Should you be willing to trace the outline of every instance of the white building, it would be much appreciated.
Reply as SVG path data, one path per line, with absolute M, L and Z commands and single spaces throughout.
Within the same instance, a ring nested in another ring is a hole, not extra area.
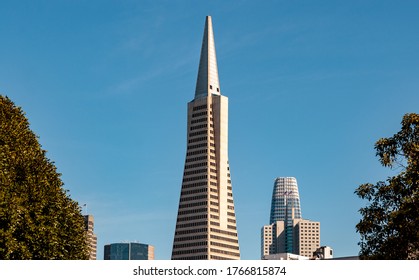
M 239 259 L 240 255 L 238 239 L 228 156 L 228 98 L 222 95 L 219 82 L 214 40 L 211 16 L 207 16 L 202 46 L 195 95 L 194 99 L 188 103 L 187 134 L 187 149 L 173 246 L 172 255 L 172 260 L 189 260 L 212 259 L 216 260 L 233 259 Z

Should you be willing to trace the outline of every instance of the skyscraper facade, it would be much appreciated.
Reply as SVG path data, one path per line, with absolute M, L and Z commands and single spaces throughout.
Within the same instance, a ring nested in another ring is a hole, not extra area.
M 97 237 L 95 233 L 94 232 L 94 219 L 92 215 L 84 215 L 84 222 L 86 235 L 88 248 L 89 248 L 89 260 L 96 260 L 97 258 Z
M 212 259 L 216 260 L 240 258 L 236 221 L 228 156 L 228 98 L 221 95 L 216 56 L 211 16 L 207 16 L 205 26 L 198 72 L 195 95 L 194 99 L 188 103 L 187 132 L 187 149 L 175 232 L 172 253 L 172 260 L 193 259 Z
M 143 244 L 135 242 L 130 242 L 128 243 L 115 243 L 109 244 L 104 246 L 104 260 L 154 260 L 154 246 L 149 245 L 147 244 Z
M 292 226 L 288 226 L 288 232 L 284 221 L 278 221 L 272 224 L 263 226 L 261 232 L 261 259 L 267 259 L 273 255 L 287 253 L 303 256 L 308 258 L 313 257 L 313 255 L 320 246 L 320 222 L 313 221 L 302 219 L 292 219 Z M 292 237 L 291 239 L 289 236 L 289 232 Z
M 284 221 L 284 227 L 285 235 L 283 239 L 284 253 L 290 253 L 294 251 L 293 232 L 293 219 L 302 219 L 299 194 L 297 182 L 296 178 L 292 177 L 279 177 L 275 179 L 272 197 L 271 206 L 270 221 L 270 225 L 278 221 Z
M 296 178 L 292 177 L 279 177 L 275 179 L 272 196 L 270 218 L 270 224 L 271 224 L 277 221 L 286 221 L 294 219 L 298 219 L 302 218 L 302 217 L 298 187 Z
M 275 179 L 272 197 L 270 216 L 270 224 L 262 227 L 261 234 L 261 255 L 262 259 L 266 259 L 270 255 L 289 253 L 307 257 L 312 257 L 316 249 L 320 247 L 320 223 L 308 220 L 302 218 L 297 180 L 293 177 L 280 177 Z

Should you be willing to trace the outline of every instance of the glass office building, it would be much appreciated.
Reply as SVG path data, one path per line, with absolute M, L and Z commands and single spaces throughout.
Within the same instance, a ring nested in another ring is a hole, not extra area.
M 130 242 L 132 243 L 117 243 L 109 244 L 104 246 L 104 260 L 154 260 L 154 247 L 146 244 L 136 243 Z
M 275 179 L 271 203 L 270 224 L 273 224 L 278 221 L 284 221 L 284 233 L 285 235 L 283 247 L 286 253 L 290 253 L 294 252 L 294 245 L 293 230 L 294 226 L 293 221 L 295 219 L 302 219 L 299 194 L 297 182 L 296 178 L 292 177 L 279 177 Z
M 270 225 L 278 221 L 292 221 L 292 219 L 302 219 L 299 194 L 297 182 L 296 178 L 292 177 L 280 177 L 275 179 L 272 197 L 270 217 Z
M 275 179 L 272 196 L 270 216 L 270 224 L 262 227 L 261 236 L 261 255 L 262 259 L 266 259 L 275 258 L 274 255 L 288 253 L 311 258 L 313 254 L 320 245 L 320 223 L 308 220 L 304 220 L 302 217 L 298 187 L 296 178 L 292 177 L 279 177 Z

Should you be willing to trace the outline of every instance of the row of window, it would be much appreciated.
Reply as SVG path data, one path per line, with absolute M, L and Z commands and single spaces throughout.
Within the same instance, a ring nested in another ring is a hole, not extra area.
M 207 104 L 203 104 L 205 105 L 201 105 L 193 107 L 193 111 L 199 111 L 197 110 L 207 109 Z
M 207 142 L 193 145 L 189 145 L 188 144 L 187 149 L 190 150 L 198 148 L 207 147 L 207 143 L 205 143 Z
M 207 124 L 198 124 L 200 125 L 192 126 L 190 128 L 191 131 L 204 128 L 206 129 L 207 128 Z
M 211 213 L 210 218 L 213 219 L 217 219 L 218 221 L 219 217 L 220 216 L 215 215 L 212 215 Z
M 177 222 L 181 222 L 186 221 L 195 220 L 206 219 L 207 217 L 207 215 L 197 215 L 195 216 L 191 216 L 180 218 L 177 219 Z
M 315 240 L 319 240 L 319 237 L 311 237 L 313 238 L 301 239 L 300 240 L 301 242 L 305 242 L 305 243 L 314 241 Z
M 195 228 L 197 229 L 180 230 L 176 230 L 175 233 L 175 239 L 176 237 L 176 236 L 181 235 L 193 234 L 200 233 L 205 233 L 207 232 L 207 228 Z
M 221 250 L 213 248 L 210 248 L 210 251 L 216 253 L 227 255 L 235 256 L 236 257 L 240 257 L 240 254 L 238 253 L 233 252 L 229 251 Z
M 211 233 L 210 238 L 213 239 L 220 240 L 229 242 L 234 243 L 238 243 L 238 240 L 236 239 L 228 238 L 216 235 L 212 235 Z
M 183 182 L 187 182 L 194 181 L 198 180 L 207 179 L 207 175 L 202 175 L 204 176 L 198 176 L 187 178 L 183 178 Z
M 191 143 L 205 141 L 207 140 L 207 137 L 200 137 L 196 138 L 190 139 L 188 141 L 189 145 Z
M 303 232 L 306 233 L 314 233 L 312 234 L 317 233 L 321 231 L 319 229 L 315 230 L 305 230 L 304 228 L 304 230 L 300 228 L 299 230 L 302 234 Z
M 233 236 L 237 237 L 237 233 L 232 232 L 218 229 L 214 228 L 211 228 L 210 231 L 213 232 L 222 234 L 226 235 Z
M 206 212 L 208 210 L 205 208 L 201 208 L 197 209 L 191 209 L 187 210 L 179 211 L 178 215 L 186 215 L 190 214 Z M 218 209 L 214 208 L 210 208 L 210 212 L 217 213 L 221 212 Z M 234 212 L 227 212 L 227 216 L 233 217 L 235 218 L 236 216 Z M 196 190 L 195 193 L 203 192 L 205 191 L 200 190 Z M 180 207 L 179 205 L 179 209 L 182 208 L 186 208 L 184 207 Z M 233 207 L 232 207 L 233 209 L 235 208 Z M 193 191 L 188 191 L 191 192 Z M 213 205 L 216 206 L 218 205 Z M 183 195 L 183 192 L 182 193 Z
M 197 174 L 206 173 L 207 171 L 207 169 L 199 169 L 197 170 L 185 171 L 184 174 L 184 176 L 192 175 Z
M 206 110 L 201 112 L 195 113 L 193 113 L 192 116 L 193 118 L 202 116 L 206 115 L 205 116 L 207 115 L 207 111 Z
M 203 150 L 199 150 L 190 152 L 187 153 L 187 156 L 196 155 L 206 153 L 209 151 L 206 149 L 201 149 Z
M 187 243 L 181 244 L 177 244 L 173 246 L 173 249 L 183 248 L 194 247 L 203 246 L 207 246 L 207 242 L 205 241 L 200 241 L 202 242 Z
M 208 127 L 207 123 L 203 124 L 199 124 L 192 126 L 190 126 L 190 130 L 192 131 L 193 130 L 203 129 L 207 129 Z M 214 124 L 211 122 L 210 121 L 209 126 L 210 128 L 214 128 Z
M 206 248 L 202 248 L 202 249 L 183 250 L 173 250 L 173 255 L 177 255 L 188 254 L 200 253 L 207 252 L 207 249 Z
M 197 163 L 186 165 L 185 166 L 185 170 L 194 168 L 199 167 L 207 167 L 207 162 L 199 162 L 201 163 Z
M 205 188 L 200 188 L 202 189 L 197 189 L 186 191 L 182 191 L 180 194 L 181 196 L 191 194 L 193 194 L 207 192 L 207 189 Z
M 193 137 L 195 136 L 207 134 L 207 130 L 203 130 L 201 131 L 193 132 L 189 133 L 189 137 Z
M 201 182 L 199 182 L 186 184 L 182 184 L 182 189 L 184 189 L 196 187 L 206 186 L 207 184 L 207 182 L 205 181 Z
M 204 255 L 199 255 L 184 257 L 177 257 L 173 256 L 173 259 L 176 260 L 207 260 L 207 254 L 202 254 Z
M 194 227 L 203 226 L 207 225 L 207 222 L 205 221 L 201 221 L 203 222 L 196 222 L 185 224 L 177 224 L 176 227 L 177 229 L 182 228 L 187 228 Z
M 231 258 L 227 258 L 214 255 L 210 255 L 210 259 L 215 260 L 231 260 Z
M 229 245 L 217 242 L 215 242 L 211 241 L 210 243 L 211 245 L 220 247 L 229 249 L 238 250 L 239 250 L 239 247 L 237 246 Z
M 210 205 L 216 206 L 220 206 L 219 205 L 217 202 L 210 201 Z
M 199 206 L 207 205 L 207 201 L 200 201 L 202 202 L 198 202 L 186 204 L 181 204 L 179 205 L 179 209 L 185 208 L 189 208 Z
M 196 200 L 203 199 L 207 198 L 207 195 L 201 195 L 197 196 L 183 197 L 180 200 L 180 202 L 188 201 L 192 200 Z
M 193 240 L 206 239 L 207 237 L 207 235 L 191 235 L 193 236 L 183 237 L 178 237 L 174 238 L 175 243 L 176 242 L 179 242 Z
M 178 214 L 179 216 L 184 215 L 199 213 L 204 213 L 202 212 L 206 213 L 207 212 L 207 208 L 200 208 L 196 209 L 191 209 L 179 211 Z
M 204 122 L 208 121 L 207 120 L 206 116 L 205 118 L 195 119 L 191 120 L 191 124 L 199 123 Z
M 189 162 L 193 162 L 197 161 L 206 160 L 207 158 L 207 156 L 198 156 L 200 157 L 188 158 L 187 158 L 185 162 L 187 163 Z

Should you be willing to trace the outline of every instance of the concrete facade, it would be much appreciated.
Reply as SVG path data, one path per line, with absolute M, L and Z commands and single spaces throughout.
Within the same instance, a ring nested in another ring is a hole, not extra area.
M 271 255 L 283 253 L 288 253 L 311 258 L 316 251 L 320 246 L 320 222 L 318 222 L 302 219 L 292 219 L 292 227 L 286 227 L 284 221 L 278 221 L 270 225 L 266 225 L 262 227 L 261 237 L 261 259 L 268 259 L 267 255 Z M 287 234 L 293 235 L 291 241 L 287 240 Z M 292 242 L 292 246 L 288 246 L 290 242 Z
M 188 105 L 187 132 L 187 150 L 174 239 L 172 253 L 172 260 L 199 259 L 211 259 L 215 260 L 232 259 L 239 259 L 240 255 L 237 232 L 228 154 L 228 98 L 221 94 L 219 82 L 211 17 L 207 16 L 206 21 L 196 88 L 195 97 Z
M 320 222 L 313 221 L 301 219 L 302 220 L 296 221 L 295 230 L 295 251 L 298 255 L 305 256 L 311 258 L 316 251 L 320 246 Z
M 292 177 L 279 177 L 275 179 L 272 196 L 270 216 L 270 224 L 262 227 L 261 234 L 261 258 L 266 260 L 268 255 L 287 253 L 303 256 L 308 258 L 312 258 L 314 253 L 320 246 L 320 223 L 303 219 L 302 217 L 298 187 L 296 178 Z
M 85 215 L 84 217 L 85 229 L 88 247 L 89 249 L 89 260 L 96 260 L 97 258 L 97 237 L 95 233 L 94 232 L 94 219 L 92 215 Z

